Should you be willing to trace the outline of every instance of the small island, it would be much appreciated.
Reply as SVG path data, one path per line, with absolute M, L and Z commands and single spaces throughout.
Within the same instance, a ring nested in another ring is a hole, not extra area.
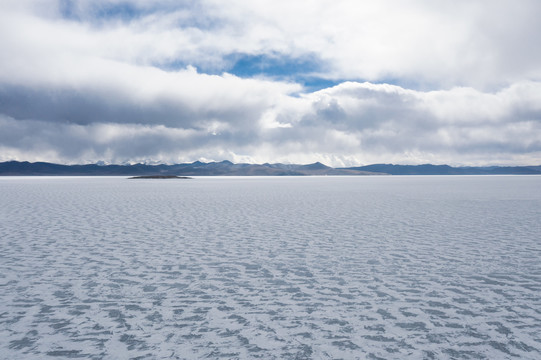
M 128 178 L 129 179 L 193 179 L 190 177 L 183 176 L 167 175 L 146 175 L 142 176 L 136 176 Z

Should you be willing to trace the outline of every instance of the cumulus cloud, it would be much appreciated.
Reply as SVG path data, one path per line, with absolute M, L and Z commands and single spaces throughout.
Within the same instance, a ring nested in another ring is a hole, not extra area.
M 3 38 L 3 47 L 9 44 L 22 55 L 38 54 L 41 64 L 45 58 L 43 52 L 55 53 L 54 62 L 61 61 L 61 55 L 105 58 L 142 65 L 189 64 L 218 71 L 227 69 L 233 65 L 229 54 L 276 54 L 294 58 L 308 55 L 318 59 L 327 66 L 318 75 L 331 78 L 374 81 L 393 80 L 437 86 L 470 86 L 488 88 L 526 79 L 541 80 L 540 60 L 541 54 L 535 35 L 541 32 L 541 6 L 537 0 L 523 0 L 520 5 L 506 0 L 465 2 L 441 1 L 436 4 L 425 0 L 361 2 L 355 0 L 278 2 L 270 0 L 234 0 L 226 2 L 214 0 L 172 2 L 167 0 L 155 1 L 65 1 L 54 2 L 26 1 L 3 4 L 2 27 L 11 35 Z M 27 56 L 27 61 L 35 65 L 36 58 Z
M 405 89 L 394 85 L 349 82 L 330 88 L 297 97 L 290 96 L 276 97 L 274 102 L 267 107 L 267 111 L 257 113 L 234 126 L 220 118 L 213 122 L 194 121 L 193 126 L 180 126 L 162 121 L 144 123 L 94 122 L 76 123 L 39 120 L 19 120 L 4 116 L 0 122 L 4 134 L 0 139 L 4 149 L 21 149 L 21 157 L 44 152 L 58 161 L 92 162 L 102 159 L 114 162 L 143 161 L 183 162 L 202 158 L 219 160 L 225 158 L 237 161 L 264 162 L 274 161 L 297 162 L 323 161 L 336 166 L 386 161 L 417 163 L 430 162 L 458 164 L 519 163 L 536 163 L 541 153 L 541 107 L 529 102 L 541 94 L 541 83 L 524 83 L 515 85 L 496 93 L 485 93 L 469 88 L 456 88 L 445 91 L 424 92 Z
M 534 35 L 541 32 L 539 18 L 541 7 L 536 1 L 525 0 L 519 7 L 508 1 L 442 2 L 434 3 L 420 0 L 364 2 L 352 1 L 275 2 L 271 1 L 142 1 L 46 1 L 3 2 L 0 11 L 0 160 L 39 160 L 75 163 L 103 160 L 114 162 L 157 161 L 173 163 L 201 159 L 258 162 L 324 162 L 335 167 L 380 162 L 417 163 L 427 162 L 474 165 L 491 164 L 538 164 L 541 156 L 541 54 Z M 276 59 L 273 72 L 246 77 L 239 68 L 243 59 Z M 301 75 L 336 81 L 337 85 L 313 92 L 303 85 Z

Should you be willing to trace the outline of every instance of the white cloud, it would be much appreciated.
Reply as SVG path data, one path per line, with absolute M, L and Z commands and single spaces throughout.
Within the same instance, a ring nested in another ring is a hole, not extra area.
M 28 6 L 3 5 L 2 27 L 11 35 L 3 38 L 20 43 L 28 54 L 50 52 L 61 58 L 61 54 L 96 57 L 142 65 L 165 64 L 174 61 L 217 69 L 227 66 L 227 55 L 238 53 L 255 54 L 280 54 L 291 57 L 314 56 L 316 60 L 325 62 L 327 67 L 322 76 L 346 79 L 362 79 L 379 82 L 393 80 L 425 84 L 431 87 L 472 86 L 485 89 L 508 85 L 523 79 L 541 80 L 541 51 L 535 35 L 541 33 L 541 4 L 534 0 L 524 0 L 519 4 L 507 0 L 465 2 L 416 0 L 361 2 L 353 0 L 321 1 L 304 1 L 238 0 L 226 1 L 207 0 L 177 4 L 170 1 L 149 2 L 141 1 L 86 1 L 72 2 L 73 11 L 81 21 L 61 18 L 59 1 L 56 13 L 39 1 L 22 2 Z M 99 10 L 112 4 L 132 6 L 142 13 L 138 16 L 120 21 L 116 18 L 98 18 Z

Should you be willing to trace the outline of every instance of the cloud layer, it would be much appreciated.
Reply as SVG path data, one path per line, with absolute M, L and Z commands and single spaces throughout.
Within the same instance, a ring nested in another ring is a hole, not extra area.
M 59 1 L 55 7 L 44 1 L 6 2 L 0 8 L 0 159 L 78 163 L 104 160 L 109 162 L 223 160 L 258 162 L 322 162 L 336 166 L 384 162 L 407 163 L 447 163 L 456 165 L 539 164 L 541 157 L 541 48 L 536 45 L 536 34 L 541 33 L 541 4 L 525 0 L 519 7 L 508 1 L 443 2 L 411 1 L 383 1 L 365 5 L 347 1 L 315 1 L 307 8 L 306 2 L 230 1 L 172 2 L 120 1 Z M 315 91 L 305 85 L 307 80 L 337 85 Z

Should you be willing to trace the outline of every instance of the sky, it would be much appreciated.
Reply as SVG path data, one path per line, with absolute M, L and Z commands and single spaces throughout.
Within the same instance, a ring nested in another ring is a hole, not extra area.
M 468 166 L 541 165 L 541 0 L 379 0 L 375 1 L 325 0 L 129 0 L 5 0 L 0 2 L 0 161 L 44 161 L 71 164 L 96 163 L 178 163 L 204 161 L 311 163 L 318 161 L 336 167 L 380 163 L 413 164 L 431 163 Z

